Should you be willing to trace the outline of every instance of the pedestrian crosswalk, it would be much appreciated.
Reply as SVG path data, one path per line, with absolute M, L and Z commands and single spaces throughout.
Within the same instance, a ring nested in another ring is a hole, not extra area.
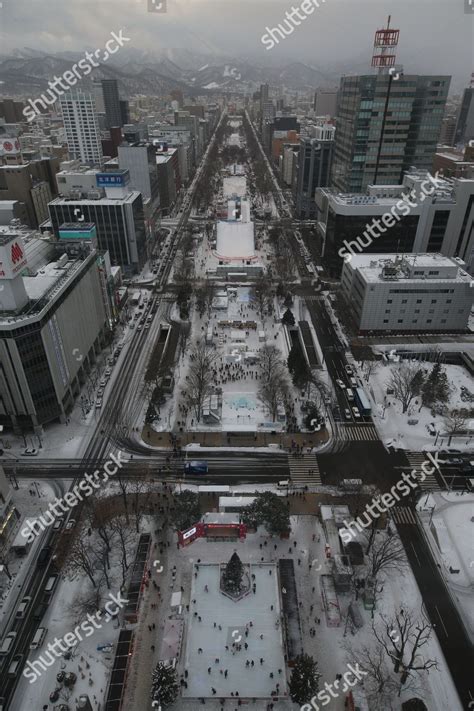
M 349 440 L 353 441 L 360 440 L 379 440 L 379 436 L 374 425 L 370 424 L 362 424 L 338 423 L 337 434 L 338 437 L 344 440 Z
M 299 486 L 308 485 L 321 485 L 322 482 L 316 455 L 313 453 L 306 453 L 301 457 L 294 457 L 291 452 L 288 456 L 288 460 L 290 472 L 290 477 L 293 485 Z
M 393 507 L 391 510 L 391 515 L 395 523 L 407 525 L 413 524 L 416 525 L 417 521 L 413 510 L 407 507 Z
M 441 490 L 441 486 L 439 484 L 435 474 L 436 470 L 433 463 L 426 453 L 407 451 L 405 453 L 409 463 L 409 471 L 415 470 L 414 474 L 419 480 L 420 489 L 425 490 Z M 422 481 L 421 479 L 424 473 L 424 478 Z

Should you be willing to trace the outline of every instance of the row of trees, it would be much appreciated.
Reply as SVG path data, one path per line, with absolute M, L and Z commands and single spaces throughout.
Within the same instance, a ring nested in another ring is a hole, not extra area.
M 273 345 L 266 344 L 259 350 L 260 362 L 260 377 L 258 393 L 258 398 L 268 410 L 272 421 L 275 422 L 277 418 L 279 405 L 287 403 L 289 394 L 289 383 L 287 373 L 287 369 L 282 357 L 281 353 L 277 347 Z

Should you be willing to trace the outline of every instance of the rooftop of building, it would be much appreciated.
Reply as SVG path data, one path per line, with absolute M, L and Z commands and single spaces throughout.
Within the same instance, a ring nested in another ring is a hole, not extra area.
M 471 283 L 473 278 L 464 270 L 465 264 L 461 259 L 448 257 L 438 253 L 431 253 L 399 254 L 353 254 L 350 264 L 351 268 L 358 271 L 367 282 L 402 281 L 408 283 L 420 283 L 421 281 Z M 425 270 L 440 270 L 440 275 L 426 273 L 414 275 L 414 270 L 418 271 Z
M 118 198 L 102 197 L 97 199 L 91 198 L 72 198 L 64 196 L 59 197 L 52 200 L 48 205 L 62 205 L 70 203 L 79 204 L 77 205 L 84 204 L 115 205 L 121 202 L 133 202 L 141 193 L 138 191 L 131 191 L 127 195 Z
M 71 279 L 95 253 L 94 249 L 88 252 L 81 258 L 75 256 L 66 258 L 65 253 L 57 255 L 57 241 L 34 230 L 30 229 L 0 226 L 0 239 L 9 241 L 16 236 L 21 237 L 25 250 L 27 265 L 22 271 L 22 278 L 29 301 L 19 314 L 0 310 L 0 325 L 15 328 L 33 317 L 37 318 L 49 305 L 52 301 L 56 300 L 67 287 Z
M 231 220 L 229 221 L 217 221 L 217 236 L 216 253 L 219 258 L 239 259 L 247 259 L 255 257 L 254 234 L 254 222 L 243 222 L 239 220 Z

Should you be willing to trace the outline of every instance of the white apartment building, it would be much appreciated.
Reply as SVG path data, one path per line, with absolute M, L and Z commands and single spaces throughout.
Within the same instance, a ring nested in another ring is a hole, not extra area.
M 87 164 L 98 165 L 102 164 L 103 156 L 100 131 L 96 111 L 94 94 L 77 91 L 64 94 L 59 101 L 61 108 L 70 158 L 78 159 Z
M 460 332 L 466 329 L 474 298 L 474 290 L 471 286 L 473 278 L 464 270 L 465 263 L 460 258 L 448 258 L 438 253 L 402 254 L 367 254 L 353 255 L 351 261 L 344 264 L 341 282 L 342 291 L 360 331 L 364 333 L 386 331 L 399 332 Z

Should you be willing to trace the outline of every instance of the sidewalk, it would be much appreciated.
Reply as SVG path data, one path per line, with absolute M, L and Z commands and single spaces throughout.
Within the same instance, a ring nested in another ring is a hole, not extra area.
M 313 447 L 319 447 L 330 439 L 326 429 L 313 433 L 280 433 L 274 434 L 259 432 L 244 432 L 237 434 L 229 434 L 225 432 L 186 432 L 180 433 L 156 432 L 146 425 L 141 434 L 143 442 L 151 446 L 171 448 L 171 433 L 176 435 L 179 446 L 184 447 L 189 444 L 200 444 L 201 446 L 221 448 L 230 447 L 267 447 L 271 445 L 276 445 L 282 449 L 290 449 L 293 441 L 300 446 Z

